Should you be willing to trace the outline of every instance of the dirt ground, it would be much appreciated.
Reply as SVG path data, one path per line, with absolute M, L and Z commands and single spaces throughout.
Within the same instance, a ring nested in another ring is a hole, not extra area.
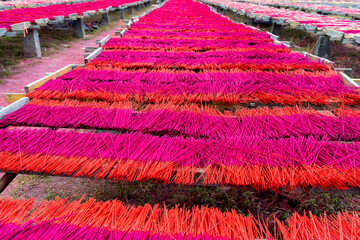
M 360 211 L 360 193 L 353 194 L 336 191 L 300 191 L 290 192 L 283 190 L 276 194 L 272 191 L 258 192 L 254 190 L 245 188 L 221 187 L 187 186 L 168 185 L 149 182 L 143 183 L 118 183 L 105 180 L 50 176 L 26 175 L 19 174 L 0 196 L 14 198 L 34 198 L 38 201 L 49 200 L 59 197 L 73 200 L 85 195 L 86 199 L 93 198 L 100 200 L 118 199 L 128 204 L 133 204 L 137 205 L 147 203 L 154 204 L 163 202 L 169 207 L 179 204 L 188 207 L 196 205 L 204 205 L 217 207 L 222 210 L 233 209 L 245 215 L 250 213 L 264 217 L 277 217 L 284 220 L 293 212 L 312 211 L 314 215 L 321 215 L 325 211 L 330 214 L 340 210 Z M 5 92 L 22 92 L 25 85 L 44 76 L 48 72 L 52 72 L 69 64 L 83 64 L 84 46 L 96 46 L 95 39 L 100 39 L 114 32 L 120 25 L 115 24 L 109 28 L 85 39 L 80 40 L 71 39 L 62 44 L 58 49 L 49 48 L 43 58 L 35 59 L 21 60 L 12 71 L 20 71 L 12 75 L 1 79 L 3 82 L 0 86 L 0 106 L 5 106 L 4 96 Z M 348 50 L 347 46 L 336 44 L 333 47 L 333 58 L 340 66 L 353 67 L 355 76 L 360 76 L 358 48 Z M 282 36 L 283 40 L 292 40 L 295 49 L 301 50 L 314 44 L 314 39 L 310 36 L 299 35 L 298 33 L 290 31 Z M 351 55 L 353 50 L 357 53 L 353 58 L 347 57 Z
M 187 186 L 146 182 L 114 182 L 106 180 L 99 180 L 80 178 L 48 176 L 30 175 L 18 175 L 15 179 L 0 196 L 0 197 L 19 198 L 27 199 L 33 198 L 37 201 L 56 199 L 56 197 L 65 198 L 72 200 L 77 200 L 85 195 L 85 199 L 93 198 L 102 201 L 117 199 L 129 205 L 142 205 L 146 203 L 153 204 L 164 204 L 168 207 L 172 207 L 178 204 L 181 206 L 190 207 L 197 205 L 216 207 L 224 211 L 232 209 L 244 215 L 251 214 L 262 217 L 269 217 L 270 225 L 274 216 L 285 221 L 293 212 L 303 213 L 309 211 L 318 216 L 324 213 L 333 214 L 340 210 L 355 211 L 360 211 L 360 192 L 350 193 L 346 193 L 339 191 L 328 191 L 316 189 L 311 189 L 310 191 L 296 190 L 290 192 L 283 190 L 275 194 L 273 191 L 263 191 L 259 192 L 250 188 L 221 187 Z
M 331 42 L 331 55 L 330 60 L 334 62 L 336 67 L 341 68 L 352 68 L 352 78 L 360 78 L 360 47 L 349 44 L 343 44 L 339 42 Z M 316 35 L 308 33 L 304 31 L 291 29 L 284 29 L 282 34 L 280 38 L 281 41 L 290 41 L 294 51 L 305 51 L 309 52 L 314 51 L 314 47 L 316 43 Z
M 22 45 L 21 38 L 0 38 L 0 53 L 0 81 L 0 108 L 8 105 L 4 97 L 6 93 L 23 93 L 26 85 L 43 77 L 48 73 L 56 71 L 70 64 L 84 64 L 84 52 L 85 47 L 99 47 L 96 43 L 97 39 L 102 39 L 108 35 L 114 35 L 116 30 L 121 27 L 119 14 L 115 13 L 110 14 L 111 22 L 108 26 L 101 26 L 100 29 L 93 32 L 86 31 L 87 36 L 83 39 L 79 39 L 73 36 L 71 29 L 67 30 L 47 30 L 39 31 L 43 57 L 26 59 L 22 59 Z M 126 20 L 138 15 L 142 12 L 134 12 L 134 14 L 125 16 Z

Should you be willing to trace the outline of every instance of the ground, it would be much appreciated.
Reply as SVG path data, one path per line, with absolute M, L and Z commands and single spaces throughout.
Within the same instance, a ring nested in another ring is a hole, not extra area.
M 324 213 L 333 214 L 340 210 L 356 211 L 360 211 L 360 192 L 356 193 L 344 193 L 340 191 L 329 191 L 314 189 L 309 191 L 297 190 L 290 192 L 282 190 L 277 193 L 270 191 L 257 191 L 249 188 L 221 187 L 187 186 L 146 182 L 134 182 L 130 183 L 126 182 L 114 182 L 106 180 L 101 180 L 81 178 L 29 175 L 18 175 L 17 177 L 0 196 L 0 197 L 21 198 L 25 199 L 34 198 L 38 201 L 55 199 L 56 197 L 67 198 L 71 200 L 77 200 L 85 195 L 85 199 L 94 198 L 100 201 L 104 201 L 114 199 L 120 200 L 129 205 L 142 205 L 146 203 L 153 204 L 164 204 L 168 207 L 172 207 L 176 205 L 190 207 L 198 205 L 216 207 L 224 211 L 232 209 L 244 215 L 252 214 L 256 216 L 265 217 L 269 217 L 271 226 L 271 221 L 274 216 L 284 220 L 294 212 L 302 213 L 305 211 L 311 211 L 314 215 L 318 216 Z
M 339 42 L 331 42 L 331 56 L 330 60 L 335 62 L 336 67 L 343 68 L 351 68 L 353 69 L 351 77 L 354 78 L 360 78 L 360 48 L 353 45 L 347 44 L 343 44 Z M 307 33 L 303 31 L 299 30 L 291 29 L 282 30 L 284 31 L 280 39 L 282 41 L 291 41 L 291 45 L 292 45 L 295 51 L 304 51 L 312 53 L 314 51 L 314 47 L 316 43 L 316 36 L 313 34 Z
M 121 16 L 115 12 L 110 15 L 110 23 L 107 27 L 101 26 L 100 29 L 93 32 L 86 32 L 87 36 L 85 39 L 80 39 L 73 36 L 71 29 L 65 30 L 43 30 L 39 31 L 43 57 L 39 59 L 34 58 L 28 59 L 23 59 L 22 44 L 21 37 L 15 38 L 0 38 L 0 108 L 9 104 L 5 102 L 5 93 L 20 93 L 24 92 L 24 86 L 43 77 L 47 74 L 55 71 L 70 64 L 84 64 L 84 50 L 87 46 L 97 47 L 96 39 L 101 39 L 105 37 L 109 34 L 114 35 L 115 31 L 121 26 L 119 22 Z M 126 15 L 127 18 L 138 15 L 135 11 L 133 15 Z M 90 19 L 94 21 L 98 19 Z
M 149 182 L 143 183 L 129 183 L 123 182 L 119 183 L 106 180 L 50 176 L 26 175 L 18 175 L 16 178 L 0 196 L 14 198 L 34 198 L 38 201 L 49 200 L 59 197 L 73 200 L 85 195 L 86 199 L 93 198 L 100 200 L 118 199 L 128 204 L 140 205 L 145 203 L 158 204 L 164 203 L 169 207 L 179 204 L 188 207 L 196 205 L 204 205 L 217 207 L 222 210 L 233 209 L 245 215 L 249 213 L 263 217 L 270 217 L 270 221 L 275 216 L 281 219 L 286 219 L 293 211 L 301 212 L 311 210 L 314 215 L 320 215 L 325 211 L 330 214 L 340 210 L 356 211 L 360 210 L 360 194 L 351 194 L 338 191 L 313 190 L 309 191 L 298 190 L 291 192 L 283 190 L 277 193 L 270 191 L 259 192 L 251 189 L 228 187 L 180 186 Z M 70 33 L 65 31 L 64 34 L 57 35 L 50 31 L 41 35 L 44 57 L 39 59 L 20 60 L 22 56 L 21 43 L 18 38 L 0 39 L 0 59 L 2 75 L 0 89 L 0 106 L 5 106 L 4 92 L 22 92 L 25 85 L 44 76 L 48 72 L 52 72 L 70 64 L 83 64 L 83 50 L 84 46 L 96 46 L 95 39 L 100 39 L 109 34 L 113 34 L 118 27 L 118 16 L 113 16 L 110 26 L 82 40 L 73 38 Z M 332 47 L 332 59 L 341 67 L 352 67 L 354 76 L 360 78 L 360 66 L 359 49 L 335 43 Z M 312 49 L 316 41 L 314 36 L 295 30 L 285 30 L 281 40 L 290 40 L 296 51 Z

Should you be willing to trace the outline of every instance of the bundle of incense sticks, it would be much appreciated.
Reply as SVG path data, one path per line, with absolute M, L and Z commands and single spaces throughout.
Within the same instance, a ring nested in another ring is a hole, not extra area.
M 27 105 L 7 116 L 4 120 L 0 121 L 0 127 L 13 126 L 36 126 L 58 128 L 75 128 L 98 129 L 125 131 L 136 131 L 148 133 L 176 135 L 222 139 L 240 136 L 254 136 L 268 138 L 280 138 L 294 136 L 312 136 L 331 140 L 360 141 L 360 110 L 337 109 L 337 113 L 341 111 L 345 112 L 336 116 L 329 111 L 321 112 L 308 108 L 293 108 L 275 107 L 271 109 L 259 108 L 255 110 L 238 108 L 234 113 L 222 114 L 218 109 L 208 107 L 206 111 L 201 109 L 196 105 L 186 105 L 182 106 L 169 104 L 141 105 L 135 104 L 133 107 L 131 102 L 110 103 L 106 102 L 82 102 L 74 100 L 57 101 L 53 100 L 33 99 Z
M 65 76 L 54 80 L 29 95 L 32 98 L 57 98 L 99 99 L 109 101 L 137 101 L 183 103 L 219 102 L 226 104 L 246 103 L 251 102 L 300 105 L 306 103 L 319 105 L 338 104 L 354 105 L 360 102 L 358 90 L 342 85 L 340 76 L 328 66 L 310 60 L 298 53 L 293 53 L 283 45 L 275 45 L 268 35 L 234 23 L 211 12 L 207 6 L 196 3 L 186 2 L 186 11 L 176 2 L 170 2 L 132 24 L 123 38 L 113 37 L 103 46 L 104 50 L 98 57 L 82 68 L 78 68 Z
M 89 10 L 95 10 L 107 8 L 111 6 L 118 6 L 124 4 L 131 3 L 137 1 L 129 0 L 98 0 L 91 2 L 76 3 L 70 4 L 57 4 L 46 6 L 28 8 L 14 9 L 6 11 L 1 11 L 0 22 L 0 28 L 6 28 L 6 30 L 10 30 L 10 25 L 29 21 L 32 22 L 37 19 L 45 18 L 52 19 L 56 16 L 64 16 L 66 17 L 70 14 L 76 13 L 80 15 Z
M 311 61 L 299 54 L 292 52 L 284 46 L 274 44 L 268 35 L 232 22 L 210 11 L 208 6 L 189 0 L 170 0 L 162 6 L 131 25 L 123 38 L 113 37 L 103 46 L 103 52 L 84 67 L 79 67 L 56 79 L 51 80 L 28 95 L 32 100 L 20 109 L 6 116 L 0 123 L 0 145 L 2 161 L 0 167 L 4 171 L 61 174 L 74 177 L 81 176 L 133 181 L 151 180 L 184 184 L 194 183 L 247 186 L 259 189 L 270 189 L 308 187 L 335 188 L 345 189 L 350 186 L 358 186 L 358 143 L 347 143 L 339 141 L 358 141 L 360 136 L 359 115 L 351 106 L 360 103 L 359 90 L 342 84 L 338 73 L 324 64 Z M 271 107 L 245 108 L 253 103 L 271 104 Z M 57 131 L 61 128 L 72 128 L 71 132 Z M 328 111 L 317 111 L 313 105 L 320 107 Z
M 359 21 L 355 21 L 332 17 L 324 16 L 317 14 L 310 13 L 298 11 L 293 11 L 265 6 L 262 6 L 258 4 L 248 3 L 230 2 L 222 0 L 211 0 L 207 2 L 220 4 L 230 9 L 234 8 L 240 11 L 244 11 L 246 12 L 264 16 L 268 16 L 274 18 L 280 18 L 289 21 L 298 22 L 296 23 L 312 25 L 319 28 L 324 28 L 338 31 L 342 32 L 346 34 L 360 34 L 360 25 Z
M 294 73 L 284 72 L 266 72 L 253 70 L 252 72 L 240 71 L 233 72 L 215 71 L 197 73 L 186 71 L 178 72 L 163 70 L 147 71 L 146 69 L 128 70 L 121 66 L 118 72 L 110 62 L 104 70 L 89 71 L 85 68 L 104 69 L 91 63 L 84 68 L 79 68 L 64 75 L 54 80 L 49 81 L 28 96 L 32 98 L 45 98 L 62 99 L 66 98 L 89 99 L 96 99 L 110 101 L 116 101 L 159 102 L 182 103 L 220 102 L 226 104 L 231 104 L 253 102 L 261 102 L 281 104 L 289 103 L 299 105 L 308 102 L 318 105 L 328 105 L 335 102 L 352 105 L 360 101 L 360 96 L 355 89 L 348 88 L 341 83 L 340 77 L 334 75 L 330 72 L 316 72 L 304 75 L 299 72 Z
M 326 139 L 321 141 L 315 138 L 294 137 L 277 139 L 267 139 L 256 137 L 237 137 L 218 140 L 162 136 L 162 137 L 138 133 L 126 133 L 113 135 L 109 133 L 80 133 L 76 131 L 52 130 L 48 129 L 10 128 L 0 130 L 0 156 L 2 160 L 0 167 L 2 171 L 49 173 L 56 175 L 64 174 L 75 177 L 82 176 L 98 178 L 106 178 L 119 181 L 124 179 L 131 181 L 153 180 L 181 184 L 192 184 L 196 183 L 245 186 L 251 186 L 257 189 L 272 189 L 276 191 L 282 186 L 290 189 L 310 186 L 324 188 L 336 187 L 344 190 L 348 186 L 359 187 L 359 171 L 358 166 L 360 147 L 359 143 L 330 142 Z
M 82 199 L 72 202 L 60 199 L 35 204 L 33 199 L 27 200 L 11 200 L 6 198 L 0 200 L 0 223 L 1 239 L 7 240 L 14 239 L 98 239 L 106 240 L 115 239 L 150 239 L 165 240 L 169 239 L 188 240 L 262 239 L 358 239 L 360 235 L 358 228 L 360 228 L 360 220 L 359 213 L 340 212 L 336 215 L 317 217 L 310 213 L 302 215 L 294 213 L 285 222 L 274 217 L 274 230 L 270 231 L 268 227 L 269 219 L 257 218 L 251 215 L 247 216 L 238 215 L 235 211 L 221 212 L 218 208 L 200 207 L 186 208 L 177 206 L 173 208 L 168 208 L 159 205 L 151 206 L 147 204 L 143 206 L 126 206 L 120 201 L 95 202 L 94 198 L 82 203 Z
M 62 76 L 52 80 L 28 95 L 32 100 L 20 109 L 4 117 L 0 122 L 0 170 L 4 171 L 84 177 L 120 181 L 149 181 L 182 184 L 249 186 L 257 190 L 272 190 L 317 187 L 324 189 L 356 187 L 360 186 L 360 143 L 347 141 L 358 141 L 360 134 L 360 111 L 350 106 L 360 103 L 359 90 L 343 85 L 338 74 L 328 66 L 311 61 L 281 45 L 275 45 L 267 35 L 234 23 L 214 13 L 206 6 L 190 0 L 169 0 L 164 6 L 153 11 L 132 25 L 123 38 L 111 37 L 100 55 L 84 67 L 79 67 Z M 240 215 L 233 210 L 222 212 L 217 208 L 197 207 L 190 209 L 177 206 L 168 210 L 165 206 L 125 206 L 119 201 L 98 202 L 94 200 L 69 202 L 61 199 L 35 204 L 33 200 L 0 199 L 0 239 L 214 239 L 359 239 L 359 213 L 340 212 L 333 216 L 314 217 L 311 213 L 302 215 L 295 213 L 285 221 Z M 246 107 L 254 103 L 278 105 L 250 108 Z M 270 231 L 268 221 L 274 222 Z M 312 106 L 323 107 L 321 111 Z

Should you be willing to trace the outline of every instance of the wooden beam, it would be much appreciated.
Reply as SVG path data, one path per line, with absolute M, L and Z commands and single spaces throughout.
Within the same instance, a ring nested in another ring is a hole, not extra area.
M 288 48 L 291 48 L 291 46 L 283 41 L 276 40 L 275 39 L 273 43 L 277 45 L 283 45 Z
M 25 93 L 28 93 L 32 91 L 46 83 L 48 80 L 57 78 L 58 77 L 72 70 L 74 65 L 68 65 L 49 75 L 39 79 L 25 86 Z
M 99 48 L 93 52 L 88 56 L 84 59 L 86 65 L 90 60 L 91 60 L 95 58 L 101 53 L 103 49 L 101 48 Z
M 307 52 L 298 52 L 308 58 L 310 60 L 323 63 L 328 66 L 333 66 L 335 63 L 325 58 L 322 58 L 314 55 Z
M 125 29 L 124 29 L 120 31 L 115 31 L 115 35 L 118 36 L 123 37 L 125 32 Z
M 4 118 L 4 116 L 8 114 L 17 110 L 30 101 L 28 97 L 24 97 L 0 110 L 0 120 Z
M 106 44 L 106 43 L 110 38 L 111 37 L 110 34 L 108 35 L 104 38 L 100 40 L 98 44 L 99 44 L 99 48 L 100 47 Z
M 31 24 L 28 20 L 27 22 L 24 22 L 10 25 L 10 30 L 14 32 L 16 32 L 22 34 L 24 33 L 24 27 L 27 28 L 28 28 L 32 25 Z
M 5 95 L 5 99 L 7 103 L 11 103 L 15 102 L 25 96 L 25 93 L 6 93 Z
M 279 36 L 269 32 L 265 32 L 268 34 L 269 34 L 270 38 L 274 40 L 279 40 L 280 37 Z
M 342 82 L 344 85 L 351 86 L 359 87 L 359 84 L 357 83 L 343 72 L 340 72 Z
M 347 75 L 350 76 L 352 72 L 352 68 L 335 68 L 335 70 L 337 70 L 339 72 L 343 72 Z
M 85 47 L 85 52 L 87 53 L 91 53 L 98 49 L 98 47 Z
M 0 28 L 0 37 L 1 37 L 5 36 L 7 31 L 6 28 Z
M 42 26 L 46 26 L 49 22 L 50 21 L 49 18 L 42 18 L 40 19 L 35 19 L 34 21 L 36 25 Z

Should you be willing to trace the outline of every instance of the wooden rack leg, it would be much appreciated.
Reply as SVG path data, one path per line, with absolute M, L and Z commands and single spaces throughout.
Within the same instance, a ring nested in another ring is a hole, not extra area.
M 133 13 L 133 6 L 129 6 L 128 9 L 128 14 L 132 15 Z
M 246 24 L 252 26 L 254 26 L 254 20 L 256 19 L 249 17 L 247 17 Z
M 120 7 L 119 10 L 119 14 L 121 19 L 124 19 L 125 17 L 125 13 L 126 7 Z
M 37 57 L 35 58 L 40 58 L 42 57 L 40 43 L 38 31 L 37 29 L 28 29 L 28 32 L 23 39 L 23 43 L 24 57 L 28 58 Z
M 0 192 L 1 194 L 12 181 L 17 175 L 18 174 L 12 173 L 5 173 L 5 174 L 0 180 Z
M 325 58 L 330 59 L 330 55 L 331 51 L 330 46 L 330 37 L 328 36 L 319 36 L 315 48 L 314 54 L 317 56 Z
M 225 7 L 224 9 L 223 7 L 223 15 L 226 16 L 227 14 L 227 10 L 229 10 Z
M 78 18 L 78 19 L 74 21 L 74 25 L 73 25 L 75 37 L 76 36 L 80 38 L 84 38 L 85 37 L 85 33 L 84 24 L 83 18 Z
M 277 24 L 275 23 L 277 22 L 272 22 L 271 31 L 271 33 L 280 37 L 281 33 L 281 25 Z
M 110 13 L 106 12 L 102 14 L 102 19 L 103 25 L 108 25 L 109 23 L 109 14 Z

